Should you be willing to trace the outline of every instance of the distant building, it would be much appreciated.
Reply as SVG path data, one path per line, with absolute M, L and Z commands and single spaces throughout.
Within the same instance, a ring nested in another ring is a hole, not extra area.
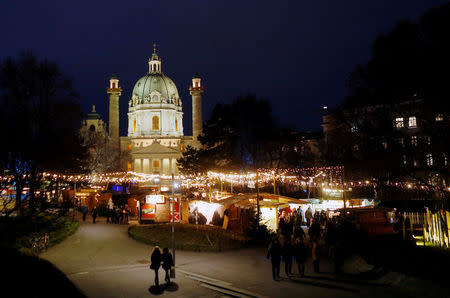
M 324 115 L 322 124 L 324 135 L 325 146 L 328 156 L 340 156 L 343 160 L 351 158 L 355 160 L 361 160 L 371 156 L 385 157 L 386 164 L 390 167 L 398 166 L 399 172 L 408 173 L 416 172 L 428 175 L 428 181 L 433 184 L 444 183 L 449 178 L 435 173 L 449 173 L 450 167 L 448 159 L 450 147 L 449 128 L 450 120 L 448 115 L 437 107 L 429 106 L 425 100 L 414 98 L 409 99 L 392 104 L 369 105 L 357 107 L 334 109 Z

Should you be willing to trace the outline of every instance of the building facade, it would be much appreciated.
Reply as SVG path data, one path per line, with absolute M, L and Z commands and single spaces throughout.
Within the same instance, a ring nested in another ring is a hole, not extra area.
M 128 125 L 127 136 L 120 138 L 121 150 L 129 152 L 130 160 L 127 164 L 127 169 L 140 173 L 169 175 L 178 173 L 177 159 L 181 157 L 183 149 L 188 145 L 198 147 L 197 136 L 185 136 L 183 129 L 183 113 L 182 100 L 179 95 L 175 82 L 162 72 L 162 64 L 155 47 L 152 55 L 148 62 L 148 73 L 139 79 L 134 86 L 128 105 Z M 192 80 L 193 96 L 193 120 L 195 131 L 201 130 L 202 126 L 201 109 L 201 95 L 203 88 L 200 77 L 196 76 Z

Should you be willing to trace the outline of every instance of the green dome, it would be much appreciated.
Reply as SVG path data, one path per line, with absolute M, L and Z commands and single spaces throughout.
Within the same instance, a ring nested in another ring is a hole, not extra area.
M 140 103 L 145 100 L 150 99 L 150 94 L 155 91 L 159 92 L 161 96 L 161 100 L 165 102 L 169 100 L 174 98 L 179 99 L 178 91 L 173 81 L 168 77 L 161 73 L 148 73 L 147 75 L 139 79 L 133 88 L 132 97 L 138 99 Z

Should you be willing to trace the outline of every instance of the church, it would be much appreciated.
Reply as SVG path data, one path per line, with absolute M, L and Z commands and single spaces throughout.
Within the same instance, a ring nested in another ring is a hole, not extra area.
M 185 136 L 183 130 L 183 111 L 182 100 L 179 95 L 178 90 L 174 82 L 162 72 L 162 62 L 156 50 L 156 45 L 154 45 L 153 53 L 148 62 L 148 73 L 137 81 L 129 98 L 128 107 L 128 125 L 127 136 L 119 136 L 119 101 L 122 91 L 117 77 L 111 77 L 107 93 L 109 97 L 109 140 L 111 144 L 122 152 L 128 151 L 130 159 L 125 162 L 127 170 L 139 173 L 169 175 L 178 174 L 177 159 L 181 157 L 182 153 L 186 146 L 200 147 L 197 137 L 202 133 L 202 97 L 203 89 L 201 78 L 197 75 L 193 76 L 192 83 L 189 89 L 192 96 L 192 122 L 193 136 Z

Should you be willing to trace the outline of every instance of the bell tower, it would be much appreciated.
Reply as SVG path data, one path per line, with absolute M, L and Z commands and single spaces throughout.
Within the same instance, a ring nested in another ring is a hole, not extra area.
M 109 88 L 107 88 L 107 93 L 109 96 L 109 135 L 112 143 L 115 148 L 120 149 L 119 126 L 119 98 L 121 94 L 122 90 L 119 86 L 119 81 L 117 77 L 113 75 L 110 80 Z
M 192 110 L 193 132 L 193 140 L 196 147 L 200 147 L 200 142 L 198 141 L 198 137 L 202 132 L 203 125 L 202 118 L 202 94 L 204 89 L 201 83 L 201 79 L 199 75 L 195 74 L 192 80 L 192 85 L 189 89 L 192 96 Z

